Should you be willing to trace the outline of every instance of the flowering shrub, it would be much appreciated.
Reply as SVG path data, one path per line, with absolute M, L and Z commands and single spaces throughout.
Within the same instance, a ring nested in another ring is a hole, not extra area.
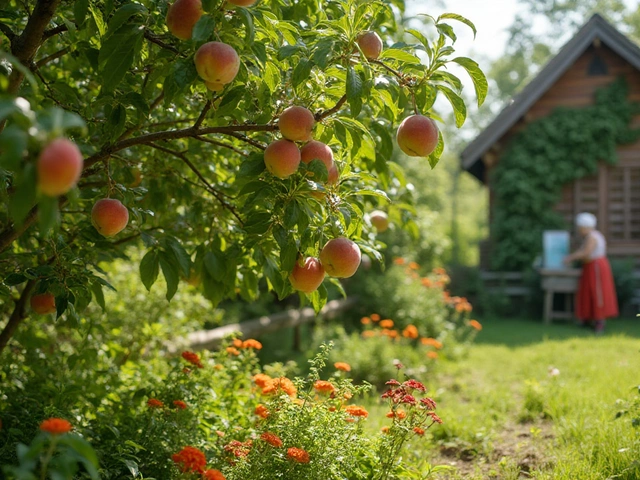
M 55 476 L 61 467 L 75 473 L 81 464 L 91 478 L 118 479 L 141 475 L 145 478 L 196 480 L 248 480 L 283 478 L 288 480 L 329 479 L 390 480 L 402 467 L 399 462 L 403 446 L 410 437 L 419 437 L 437 419 L 434 402 L 424 395 L 425 387 L 415 379 L 390 381 L 391 388 L 382 397 L 388 401 L 392 413 L 387 430 L 372 436 L 364 426 L 370 413 L 356 399 L 370 388 L 368 384 L 356 386 L 348 376 L 352 366 L 342 360 L 326 366 L 330 348 L 323 345 L 319 354 L 311 361 L 310 372 L 305 378 L 289 379 L 281 367 L 260 368 L 255 351 L 262 347 L 258 341 L 236 339 L 216 352 L 201 354 L 187 351 L 163 362 L 144 366 L 150 369 L 140 382 L 140 365 L 104 399 L 92 414 L 86 414 L 81 422 L 73 425 L 60 417 L 43 420 L 31 445 L 18 446 L 18 465 L 4 467 L 8 479 L 29 479 L 39 472 L 44 479 L 47 471 L 55 478 L 73 478 L 66 473 Z M 4 427 L 12 428 L 12 416 Z

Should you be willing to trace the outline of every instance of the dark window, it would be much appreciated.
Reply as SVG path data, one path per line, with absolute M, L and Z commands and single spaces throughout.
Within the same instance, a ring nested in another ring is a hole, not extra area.
M 594 54 L 594 55 L 588 67 L 588 72 L 587 72 L 589 76 L 600 76 L 608 74 L 608 70 L 607 66 L 605 62 L 598 54 Z

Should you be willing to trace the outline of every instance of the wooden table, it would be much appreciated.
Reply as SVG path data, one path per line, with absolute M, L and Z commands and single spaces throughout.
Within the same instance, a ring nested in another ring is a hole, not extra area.
M 548 324 L 555 318 L 568 319 L 570 320 L 574 318 L 573 305 L 573 299 L 577 290 L 579 278 L 581 273 L 580 269 L 567 268 L 559 270 L 540 269 L 542 290 L 545 292 L 544 301 L 544 322 Z M 553 311 L 553 304 L 554 296 L 556 293 L 565 295 L 564 303 L 565 311 Z

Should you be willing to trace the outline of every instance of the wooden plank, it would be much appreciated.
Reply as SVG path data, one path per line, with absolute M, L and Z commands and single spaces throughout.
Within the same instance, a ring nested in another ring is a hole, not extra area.
M 263 334 L 297 326 L 310 322 L 318 318 L 332 318 L 356 304 L 358 300 L 354 296 L 343 300 L 335 300 L 328 302 L 318 315 L 310 308 L 304 308 L 300 310 L 289 310 L 269 316 L 265 316 L 244 322 L 226 325 L 215 329 L 197 331 L 188 335 L 186 339 L 176 341 L 173 345 L 188 344 L 192 350 L 214 349 L 219 346 L 224 338 L 236 332 L 240 332 L 246 338 L 257 337 Z
M 481 279 L 486 280 L 523 280 L 523 272 L 516 272 L 494 271 L 481 271 L 480 273 Z
M 624 186 L 623 188 L 625 201 L 624 220 L 624 239 L 631 239 L 631 176 L 631 172 L 629 168 L 623 168 L 624 176 Z
M 603 234 L 606 238 L 608 234 L 608 226 L 605 220 L 607 215 L 607 206 L 606 202 L 608 191 L 608 168 L 604 165 L 600 165 L 598 177 L 598 194 L 599 198 L 597 214 L 602 235 Z

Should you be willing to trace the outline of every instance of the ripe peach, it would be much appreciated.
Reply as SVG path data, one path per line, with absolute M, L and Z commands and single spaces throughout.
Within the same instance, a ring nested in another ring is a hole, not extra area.
M 36 313 L 41 315 L 48 314 L 56 312 L 55 298 L 53 294 L 49 293 L 44 293 L 42 294 L 33 295 L 30 300 L 31 309 Z
M 375 210 L 370 213 L 369 217 L 372 225 L 376 228 L 377 232 L 381 233 L 387 230 L 389 225 L 388 215 L 384 212 L 379 210 Z
M 313 257 L 307 257 L 302 265 L 297 261 L 289 277 L 289 279 L 294 289 L 306 293 L 311 293 L 317 289 L 325 278 L 325 271 L 322 265 L 318 259 Z
M 273 142 L 267 147 L 264 153 L 264 161 L 267 168 L 272 174 L 282 179 L 286 178 L 296 172 L 301 160 L 301 155 L 299 150 L 295 143 L 285 139 L 281 139 Z
M 228 0 L 228 3 L 233 4 L 231 5 L 246 7 L 251 6 L 256 3 L 256 0 Z
M 301 161 L 308 165 L 313 160 L 319 160 L 323 162 L 328 172 L 334 167 L 333 153 L 330 147 L 323 143 L 315 140 L 312 140 L 302 147 L 301 152 Z
M 188 40 L 191 38 L 193 29 L 195 25 L 201 17 L 204 12 L 202 8 L 201 0 L 177 0 L 168 8 L 166 19 L 166 23 L 169 30 L 174 36 L 182 40 Z
M 404 119 L 399 126 L 397 133 L 397 142 L 402 151 L 409 156 L 418 157 L 427 157 L 434 151 L 438 143 L 438 129 L 435 123 L 431 118 L 421 115 L 413 115 Z
M 199 75 L 206 83 L 208 88 L 213 89 L 220 89 L 225 85 L 233 81 L 239 71 L 240 65 L 240 59 L 234 48 L 222 42 L 209 42 L 202 45 L 197 51 L 194 58 L 196 69 Z
M 205 81 L 204 83 L 208 90 L 216 92 L 221 91 L 223 90 L 225 85 L 221 83 L 217 83 L 209 82 Z
M 66 193 L 75 186 L 80 177 L 83 166 L 83 160 L 81 152 L 75 144 L 68 139 L 58 138 L 47 145 L 42 151 L 37 162 L 38 180 L 38 186 L 41 192 L 49 196 L 55 196 L 62 195 Z
M 334 185 L 338 183 L 339 179 L 339 172 L 337 167 L 334 163 L 331 169 L 329 169 L 328 176 L 328 183 L 332 185 Z
M 114 199 L 101 199 L 94 204 L 91 214 L 93 225 L 100 234 L 106 237 L 110 237 L 115 235 L 124 229 L 128 223 L 129 215 L 127 208 L 118 200 Z
M 333 277 L 342 278 L 348 278 L 355 274 L 361 261 L 361 253 L 359 247 L 352 241 L 344 237 L 340 237 L 328 241 L 323 248 L 320 254 L 320 260 L 327 274 Z
M 280 116 L 278 125 L 281 133 L 286 138 L 293 141 L 308 141 L 312 139 L 311 135 L 315 122 L 314 115 L 306 108 L 298 106 L 291 106 L 284 110 Z
M 382 40 L 376 32 L 365 32 L 358 37 L 357 41 L 360 48 L 367 59 L 372 60 L 377 59 L 380 55 L 383 49 L 383 44 Z

